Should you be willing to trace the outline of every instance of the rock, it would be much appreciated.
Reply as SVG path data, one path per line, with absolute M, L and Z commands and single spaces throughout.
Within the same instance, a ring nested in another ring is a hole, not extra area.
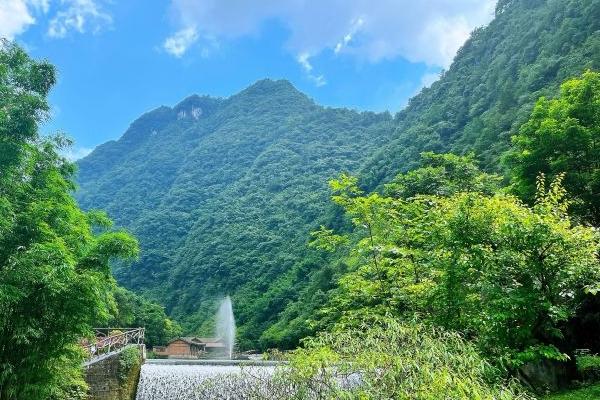
M 574 361 L 562 362 L 554 360 L 543 359 L 538 361 L 527 363 L 520 368 L 517 374 L 521 382 L 536 392 L 541 393 L 558 391 L 567 387 L 576 378 L 577 374 L 576 365 Z

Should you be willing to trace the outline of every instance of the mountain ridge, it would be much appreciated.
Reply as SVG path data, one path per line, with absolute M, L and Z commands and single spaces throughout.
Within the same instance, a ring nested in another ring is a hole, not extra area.
M 105 208 L 118 225 L 127 227 L 139 237 L 142 245 L 142 261 L 131 269 L 116 267 L 115 272 L 119 282 L 165 304 L 172 314 L 200 320 L 186 324 L 188 330 L 210 331 L 210 318 L 216 297 L 236 292 L 244 287 L 256 298 L 282 273 L 282 266 L 293 262 L 285 254 L 302 252 L 310 232 L 328 209 L 327 180 L 343 172 L 357 170 L 362 156 L 386 141 L 392 121 L 391 115 L 321 107 L 286 81 L 261 80 L 229 98 L 216 100 L 207 97 L 189 96 L 172 108 L 159 108 L 137 120 L 117 142 L 101 147 L 80 162 L 78 201 L 85 208 Z M 201 101 L 209 101 L 213 109 L 207 113 L 194 111 Z M 192 285 L 204 293 L 197 297 L 186 296 Z M 257 286 L 247 282 L 266 280 Z M 246 316 L 241 312 L 238 316 L 242 322 Z M 274 254 L 271 260 L 266 249 Z

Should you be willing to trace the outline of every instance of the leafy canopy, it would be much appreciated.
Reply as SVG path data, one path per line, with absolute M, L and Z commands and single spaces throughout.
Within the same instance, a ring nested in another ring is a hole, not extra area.
M 136 257 L 138 252 L 137 240 L 125 232 L 111 230 L 109 220 L 102 213 L 83 213 L 70 194 L 74 188 L 72 176 L 75 167 L 57 153 L 68 142 L 62 138 L 41 138 L 37 127 L 44 119 L 49 108 L 46 97 L 55 80 L 54 68 L 47 63 L 32 60 L 21 48 L 3 41 L 0 45 L 0 346 L 0 399 L 76 399 L 85 397 L 85 386 L 81 377 L 82 350 L 76 343 L 90 333 L 93 323 L 107 319 L 111 298 L 111 292 L 115 285 L 108 264 L 114 259 Z
M 178 324 L 167 317 L 163 307 L 121 287 L 116 287 L 114 293 L 116 307 L 112 310 L 110 319 L 106 325 L 116 327 L 145 327 L 145 344 L 150 348 L 157 345 L 163 345 L 172 339 L 181 335 L 181 328 Z
M 356 180 L 346 175 L 332 183 L 334 201 L 343 207 L 355 227 L 354 240 L 344 254 L 352 270 L 341 278 L 339 290 L 324 310 L 325 321 L 341 326 L 351 326 L 366 319 L 376 321 L 386 317 L 409 318 L 417 314 L 428 321 L 459 332 L 474 340 L 487 356 L 516 365 L 539 357 L 561 359 L 565 357 L 560 348 L 564 334 L 564 323 L 573 316 L 579 305 L 573 293 L 596 289 L 600 278 L 600 269 L 597 264 L 598 236 L 594 230 L 573 224 L 566 212 L 565 193 L 559 178 L 547 189 L 540 180 L 536 205 L 528 207 L 512 196 L 503 194 L 487 195 L 481 192 L 458 191 L 447 196 L 419 194 L 417 189 L 412 192 L 415 196 L 407 199 L 362 193 L 356 186 Z M 429 188 L 431 166 L 426 164 L 420 169 L 396 178 L 396 182 L 410 182 L 413 188 Z M 472 187 L 484 175 L 476 172 L 465 184 L 465 190 Z M 445 186 L 460 185 L 461 173 L 456 177 L 449 176 Z M 321 230 L 319 241 L 325 241 L 327 230 Z
M 287 399 L 386 399 L 419 400 L 442 399 L 528 400 L 533 399 L 514 382 L 502 380 L 500 371 L 484 360 L 473 345 L 455 333 L 410 321 L 402 323 L 392 319 L 385 319 L 375 324 L 363 324 L 359 326 L 330 333 L 325 332 L 304 341 L 304 347 L 296 350 L 288 358 L 290 363 L 281 365 L 272 373 L 264 373 L 251 367 L 242 369 L 241 373 L 204 381 L 197 392 L 204 398 L 219 398 L 225 387 L 230 398 L 259 400 L 264 399 L 282 400 Z
M 582 220 L 596 226 L 600 226 L 600 73 L 587 71 L 581 77 L 568 80 L 562 84 L 559 97 L 552 99 L 540 98 L 536 104 L 529 119 L 520 129 L 517 135 L 513 136 L 513 150 L 507 155 L 506 160 L 511 169 L 513 190 L 518 196 L 531 202 L 535 198 L 537 174 L 544 173 L 549 180 L 564 173 L 564 187 L 573 198 L 572 212 Z

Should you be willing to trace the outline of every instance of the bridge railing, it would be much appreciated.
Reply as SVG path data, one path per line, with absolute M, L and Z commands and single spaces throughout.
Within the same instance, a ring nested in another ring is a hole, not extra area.
M 140 345 L 144 343 L 145 328 L 95 328 L 96 335 L 95 342 L 85 344 L 84 347 L 88 353 L 87 361 L 91 361 L 101 356 L 121 349 L 130 344 L 136 344 Z

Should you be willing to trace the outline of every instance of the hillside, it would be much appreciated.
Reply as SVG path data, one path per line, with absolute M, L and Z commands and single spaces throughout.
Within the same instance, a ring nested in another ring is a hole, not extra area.
M 161 107 L 137 119 L 119 141 L 104 144 L 80 162 L 78 199 L 84 208 L 105 208 L 118 224 L 128 227 L 140 238 L 143 260 L 131 269 L 115 268 L 119 282 L 166 305 L 170 314 L 183 323 L 186 330 L 210 331 L 215 298 L 231 293 L 240 329 L 240 344 L 245 347 L 294 346 L 299 338 L 311 332 L 315 309 L 322 305 L 344 266 L 333 263 L 317 251 L 305 248 L 311 231 L 323 223 L 333 226 L 342 224 L 337 212 L 328 205 L 327 180 L 345 170 L 360 175 L 363 186 L 373 190 L 396 174 L 416 167 L 421 151 L 466 153 L 473 150 L 487 170 L 500 170 L 499 155 L 506 149 L 517 126 L 527 118 L 538 96 L 555 96 L 560 82 L 585 70 L 600 68 L 600 0 L 500 0 L 495 18 L 488 26 L 476 30 L 439 81 L 412 99 L 396 116 L 322 108 L 284 81 L 261 81 L 227 100 L 193 96 L 172 108 Z
M 398 173 L 416 168 L 420 162 L 420 153 L 425 151 L 465 153 L 473 151 L 484 168 L 489 171 L 503 172 L 499 157 L 510 146 L 510 138 L 529 116 L 536 100 L 541 96 L 555 97 L 561 83 L 567 78 L 577 76 L 587 69 L 600 70 L 600 0 L 506 0 L 498 2 L 495 19 L 486 27 L 477 29 L 459 51 L 452 65 L 437 82 L 414 97 L 406 108 L 395 115 L 393 137 L 384 146 L 377 148 L 361 167 L 358 175 L 363 189 L 372 190 L 380 188 Z M 263 343 L 293 345 L 321 318 L 316 312 L 330 296 L 333 284 L 347 268 L 342 261 L 321 265 L 310 276 L 307 283 L 299 279 L 292 284 L 298 295 L 280 315 L 279 321 L 262 335 Z
M 412 170 L 417 164 L 420 152 L 427 151 L 465 153 L 473 150 L 487 170 L 499 170 L 498 157 L 509 145 L 516 128 L 528 117 L 535 102 L 541 96 L 555 96 L 561 82 L 586 70 L 600 68 L 600 2 L 596 0 L 500 0 L 497 5 L 495 18 L 487 27 L 476 29 L 456 56 L 454 62 L 441 79 L 412 99 L 407 107 L 396 115 L 397 126 L 392 140 L 376 153 L 364 167 L 361 174 L 366 184 L 372 187 L 389 180 L 400 171 Z
M 142 260 L 131 269 L 116 268 L 115 276 L 126 287 L 142 292 L 166 305 L 169 312 L 184 323 L 184 328 L 210 333 L 215 300 L 227 294 L 232 294 L 241 335 L 251 342 L 277 318 L 277 314 L 294 295 L 285 283 L 286 293 L 272 294 L 279 281 L 303 256 L 309 233 L 327 219 L 328 201 L 327 180 L 344 171 L 356 172 L 366 156 L 390 139 L 392 117 L 388 114 L 360 113 L 342 109 L 328 109 L 317 105 L 287 82 L 264 80 L 227 99 L 191 96 L 172 108 L 162 107 L 141 116 L 118 141 L 106 143 L 80 162 L 78 199 L 83 208 L 105 208 L 118 225 L 125 226 L 138 236 L 142 249 Z

